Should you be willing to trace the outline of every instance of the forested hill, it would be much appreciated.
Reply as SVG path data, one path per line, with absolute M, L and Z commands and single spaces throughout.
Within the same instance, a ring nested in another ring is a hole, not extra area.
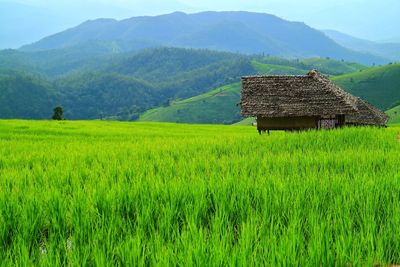
M 163 105 L 168 105 L 169 101 L 179 98 L 186 98 L 206 92 L 223 85 L 238 81 L 242 75 L 247 75 L 255 73 L 250 57 L 236 54 L 203 50 L 168 48 L 159 48 L 146 50 L 135 53 L 121 53 L 117 55 L 87 55 L 87 60 L 80 60 L 78 56 L 71 57 L 64 62 L 61 58 L 68 58 L 69 49 L 47 54 L 41 58 L 44 52 L 32 53 L 21 52 L 10 50 L 0 52 L 0 73 L 4 73 L 0 77 L 0 118 L 7 118 L 46 119 L 51 117 L 52 106 L 59 104 L 64 107 L 66 117 L 70 119 L 97 119 L 104 118 L 128 120 L 135 120 L 144 110 Z
M 323 33 L 308 26 L 303 23 L 287 21 L 272 15 L 259 13 L 243 12 L 206 12 L 194 14 L 177 13 L 151 17 L 135 17 L 119 21 L 111 19 L 100 19 L 86 22 L 76 27 L 45 38 L 35 43 L 22 47 L 22 51 L 42 51 L 66 48 L 94 46 L 93 50 L 104 48 L 114 51 L 132 51 L 144 48 L 165 46 L 191 48 L 204 48 L 222 51 L 237 52 L 247 54 L 266 54 L 289 57 L 328 57 L 372 65 L 374 63 L 379 64 L 389 62 L 385 58 L 369 54 L 352 51 L 339 45 Z
M 23 72 L 7 71 L 2 70 L 0 73 L 0 118 L 14 118 L 47 119 L 51 117 L 52 108 L 57 104 L 56 94 L 51 83 L 37 76 Z
M 58 50 L 34 52 L 24 52 L 12 50 L 0 51 L 0 93 L 0 118 L 47 119 L 51 117 L 52 108 L 56 105 L 63 105 L 67 119 L 98 119 L 137 120 L 140 114 L 150 109 L 163 106 L 165 107 L 176 101 L 197 96 L 228 84 L 239 82 L 241 76 L 255 74 L 292 74 L 305 73 L 312 69 L 317 68 L 327 74 L 336 75 L 366 69 L 363 65 L 319 58 L 300 60 L 291 60 L 274 57 L 259 57 L 205 50 L 170 48 L 145 49 L 138 52 L 115 53 L 84 50 L 67 48 Z

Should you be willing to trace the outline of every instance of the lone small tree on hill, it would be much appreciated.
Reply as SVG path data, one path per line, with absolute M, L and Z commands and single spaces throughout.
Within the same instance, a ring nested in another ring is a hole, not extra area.
M 53 109 L 53 114 L 52 119 L 55 120 L 64 120 L 63 113 L 63 108 L 60 106 L 58 106 Z

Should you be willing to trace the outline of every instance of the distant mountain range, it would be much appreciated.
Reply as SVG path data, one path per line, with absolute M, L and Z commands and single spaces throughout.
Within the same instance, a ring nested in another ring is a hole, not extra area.
M 339 44 L 345 47 L 353 50 L 362 52 L 369 53 L 393 60 L 400 60 L 400 43 L 379 43 L 361 39 L 333 30 L 322 30 L 325 34 Z
M 387 39 L 381 41 L 381 42 L 386 43 L 400 43 L 400 36 L 396 37 L 394 37 Z
M 340 45 L 319 31 L 308 26 L 303 23 L 286 21 L 275 16 L 261 13 L 239 12 L 206 12 L 194 14 L 186 14 L 179 11 L 171 14 L 158 16 L 135 17 L 119 21 L 112 19 L 99 19 L 86 22 L 76 27 L 45 38 L 35 43 L 22 47 L 21 51 L 38 51 L 85 46 L 92 43 L 103 42 L 113 46 L 115 51 L 130 51 L 145 48 L 166 46 L 188 48 L 203 48 L 222 51 L 235 52 L 247 54 L 265 54 L 295 58 L 318 57 L 328 57 L 336 59 L 357 62 L 370 65 L 387 63 L 391 59 L 362 52 L 357 52 Z

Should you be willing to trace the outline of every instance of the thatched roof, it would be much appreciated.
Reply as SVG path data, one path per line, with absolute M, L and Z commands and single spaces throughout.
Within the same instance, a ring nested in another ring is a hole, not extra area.
M 371 125 L 384 126 L 387 124 L 389 117 L 383 112 L 367 102 L 359 98 L 357 98 L 357 107 L 358 111 L 357 113 L 346 116 L 346 124 L 363 125 Z
M 250 76 L 242 78 L 241 110 L 243 116 L 284 117 L 315 116 L 325 116 L 351 114 L 357 112 L 357 99 L 353 96 L 345 92 L 340 88 L 316 71 L 314 70 L 307 75 L 303 76 Z

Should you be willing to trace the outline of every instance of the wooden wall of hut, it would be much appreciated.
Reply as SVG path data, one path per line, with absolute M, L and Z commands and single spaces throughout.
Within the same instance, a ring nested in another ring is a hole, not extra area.
M 262 131 L 273 130 L 293 130 L 312 129 L 318 127 L 318 117 L 289 117 L 269 118 L 257 117 L 257 128 Z

